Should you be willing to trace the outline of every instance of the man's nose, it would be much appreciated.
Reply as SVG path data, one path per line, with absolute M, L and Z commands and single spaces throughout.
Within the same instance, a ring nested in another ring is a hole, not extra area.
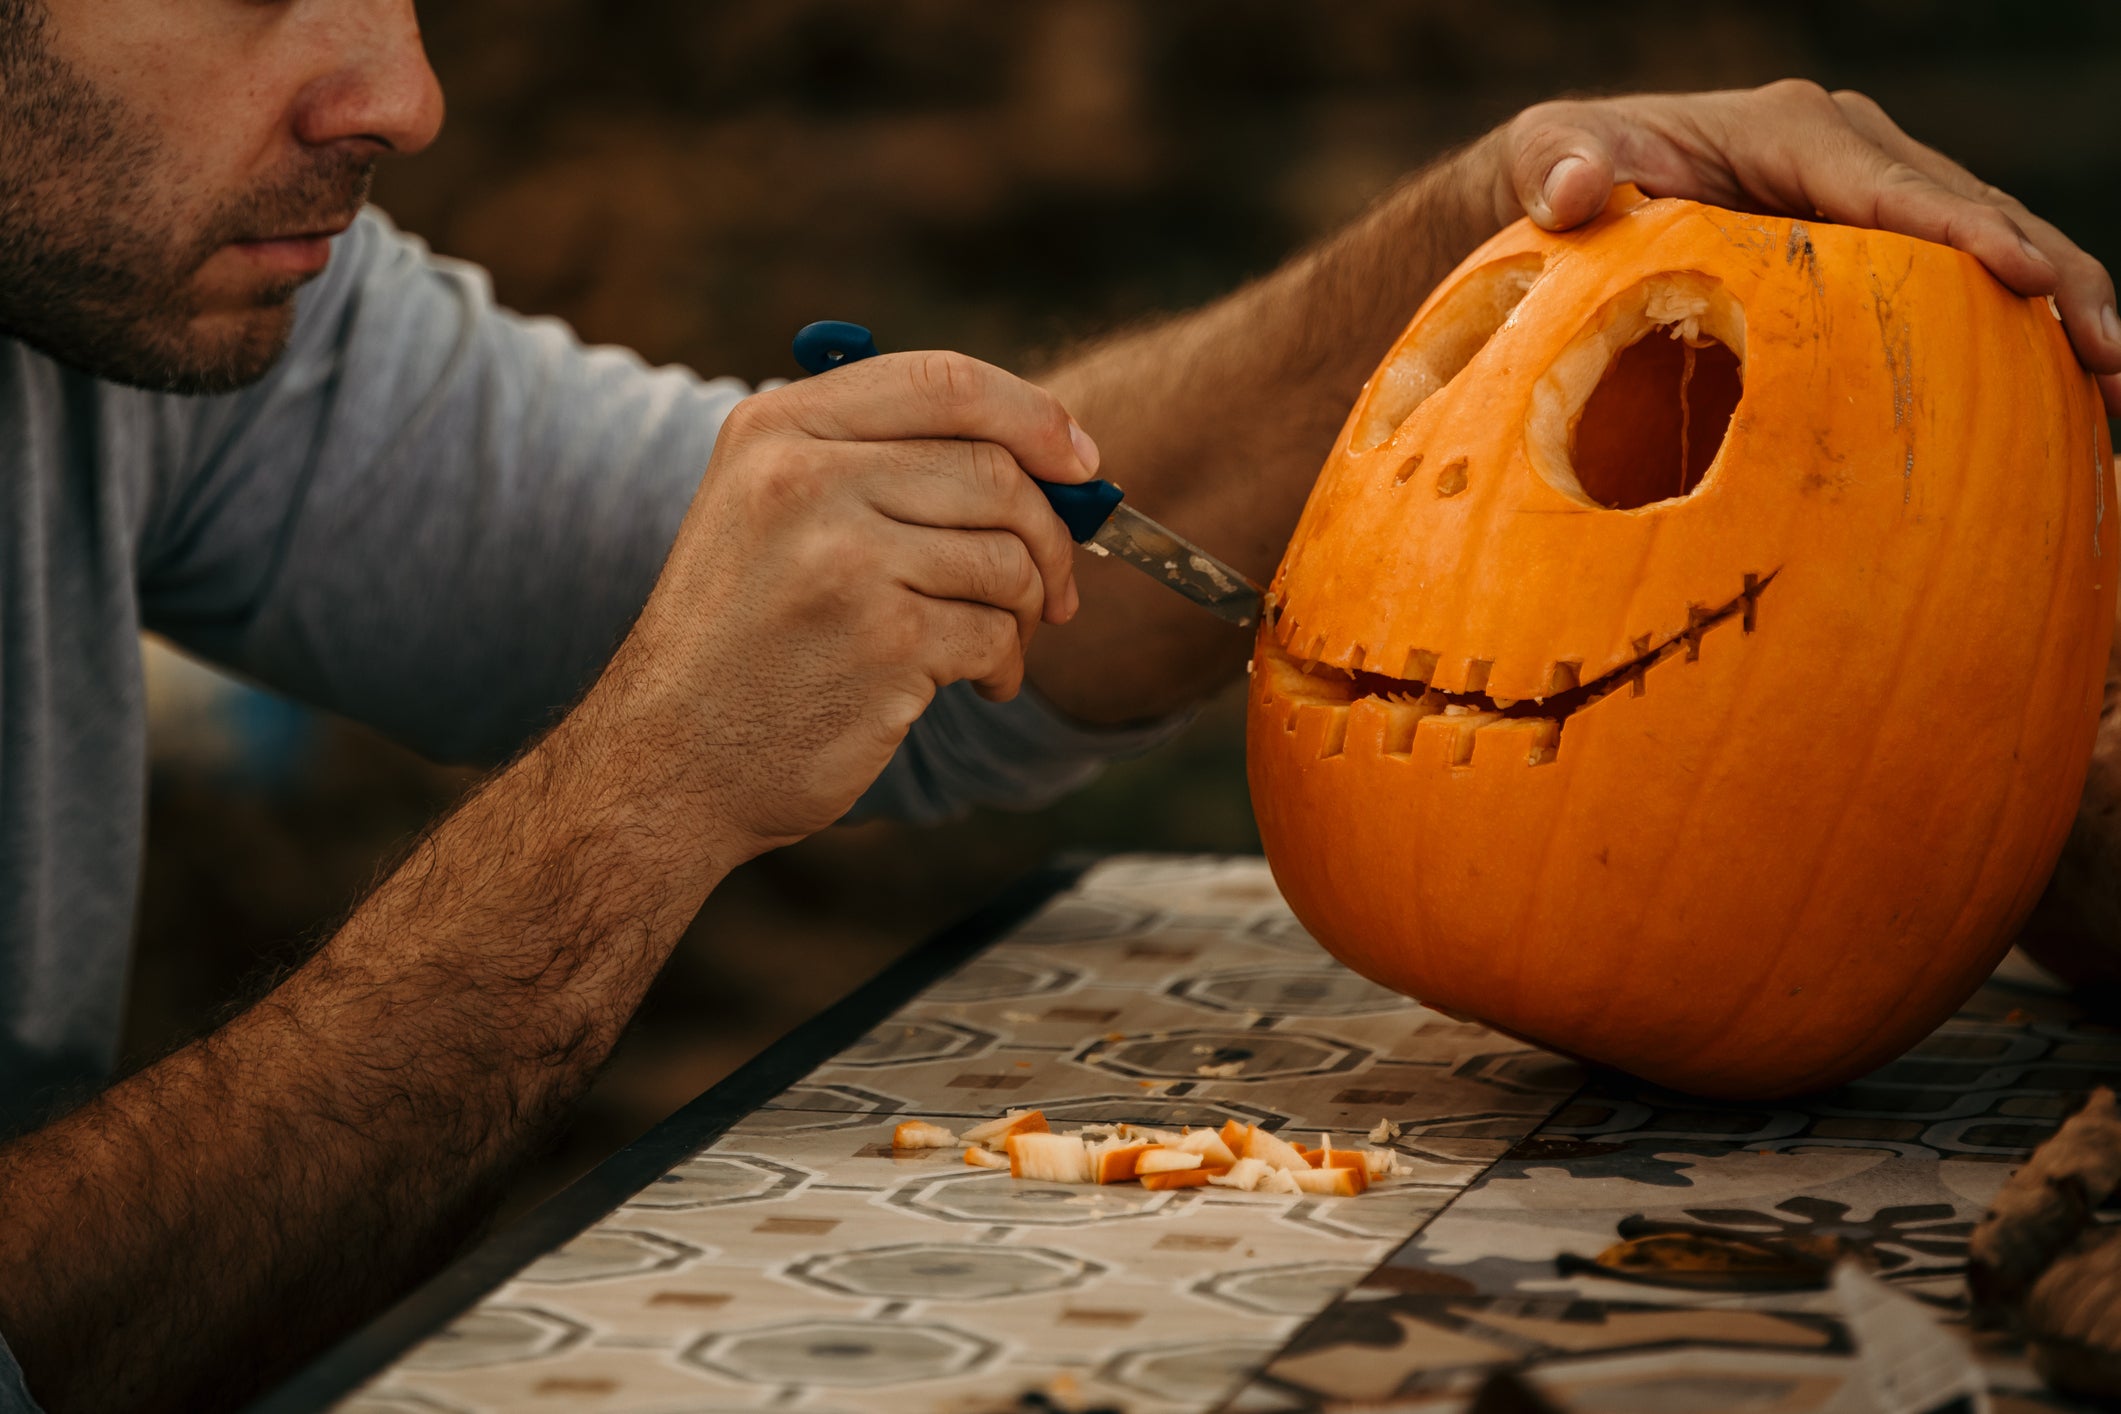
M 442 125 L 444 106 L 441 91 L 422 44 L 413 0 L 347 0 L 325 8 L 331 16 L 317 37 L 325 46 L 317 77 L 302 91 L 296 117 L 296 135 L 307 145 L 368 144 L 399 153 L 415 153 L 431 143 Z

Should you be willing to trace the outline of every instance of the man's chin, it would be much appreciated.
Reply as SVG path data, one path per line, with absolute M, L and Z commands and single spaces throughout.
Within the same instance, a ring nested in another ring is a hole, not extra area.
M 100 378 L 150 391 L 188 395 L 212 395 L 230 393 L 252 385 L 268 373 L 288 346 L 295 317 L 292 299 L 278 305 L 195 314 L 178 329 L 135 329 L 133 336 L 84 354 L 51 349 L 60 358 Z

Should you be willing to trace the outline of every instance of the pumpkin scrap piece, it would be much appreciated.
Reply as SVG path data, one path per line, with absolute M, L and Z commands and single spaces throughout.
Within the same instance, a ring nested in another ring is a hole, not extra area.
M 1199 1155 L 1204 1164 L 1223 1166 L 1234 1164 L 1237 1156 L 1224 1141 L 1220 1133 L 1212 1128 L 1187 1132 L 1172 1146 L 1181 1152 Z
M 896 1150 L 917 1150 L 954 1147 L 960 1142 L 957 1136 L 941 1126 L 922 1120 L 912 1120 L 897 1124 L 893 1133 L 892 1148 Z
M 1330 1135 L 1321 1134 L 1317 1149 L 1286 1141 L 1261 1128 L 1231 1121 L 1220 1129 L 1188 1129 L 1180 1133 L 1134 1124 L 1091 1124 L 1065 1135 L 1050 1131 L 1041 1111 L 1015 1111 L 952 1138 L 944 1127 L 920 1120 L 901 1122 L 895 1136 L 899 1150 L 940 1147 L 937 1136 L 966 1145 L 961 1156 L 967 1167 L 1008 1170 L 1013 1178 L 1084 1185 L 1138 1182 L 1151 1192 L 1212 1185 L 1250 1192 L 1352 1197 L 1364 1192 L 1372 1179 L 1400 1171 L 1392 1153 L 1334 1148 Z M 1235 1139 L 1244 1156 L 1234 1153 L 1226 1139 Z
M 1097 1181 L 1089 1150 L 1080 1137 L 1040 1132 L 1021 1132 L 1009 1136 L 1006 1143 L 1012 1178 L 1086 1184 Z
M 1352 1198 L 1360 1195 L 1368 1186 L 1367 1174 L 1359 1167 L 1335 1165 L 1296 1172 L 1288 1175 L 1298 1189 L 1309 1194 Z
M 1277 1170 L 1302 1171 L 1311 1167 L 1302 1153 L 1293 1145 L 1262 1129 L 1254 1127 L 1247 1134 L 1244 1146 L 1239 1152 L 1242 1158 L 1256 1159 Z
M 1092 1170 L 1099 1185 L 1133 1181 L 1137 1176 L 1137 1166 L 1143 1156 L 1154 1151 L 1153 1146 L 1116 1139 L 1091 1149 Z
M 1183 1136 L 1171 1131 L 1154 1127 L 1122 1123 L 1114 1127 L 1118 1136 L 1135 1141 L 1159 1145 L 1177 1145 Z
M 967 1130 L 962 1137 L 968 1143 L 981 1144 L 998 1151 L 1002 1150 L 1009 1135 L 1021 1133 L 1048 1132 L 1049 1126 L 1041 1110 L 1011 1110 L 997 1119 L 986 1121 Z
M 1267 1176 L 1275 1171 L 1261 1159 L 1250 1157 L 1240 1159 L 1221 1175 L 1209 1177 L 1208 1182 L 1212 1185 L 1250 1191 L 1258 1189 Z

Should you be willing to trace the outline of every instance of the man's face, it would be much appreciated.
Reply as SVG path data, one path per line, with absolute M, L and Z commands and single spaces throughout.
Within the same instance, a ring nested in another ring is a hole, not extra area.
M 432 140 L 441 120 L 441 97 L 421 48 L 411 0 L 0 0 L 0 329 L 76 367 L 115 380 L 172 392 L 226 392 L 259 378 L 287 344 L 297 287 L 325 269 L 330 237 L 347 226 L 364 200 L 373 164 L 383 152 L 414 152 Z

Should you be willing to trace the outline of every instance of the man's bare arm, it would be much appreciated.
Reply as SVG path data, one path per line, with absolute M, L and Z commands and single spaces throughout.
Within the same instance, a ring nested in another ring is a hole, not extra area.
M 1032 627 L 1072 612 L 1071 546 L 1026 473 L 1069 481 L 1088 475 L 1067 415 L 1047 393 L 958 355 L 903 354 L 749 400 L 734 413 L 647 607 L 611 665 L 575 712 L 435 829 L 308 963 L 229 1025 L 126 1080 L 65 1118 L 0 1148 L 0 1324 L 38 1400 L 56 1410 L 225 1407 L 444 1260 L 513 1161 L 551 1129 L 600 1066 L 681 931 L 727 868 L 831 823 L 875 777 L 939 685 L 967 679 L 995 697 L 1015 692 Z
M 1647 192 L 1901 231 L 1968 250 L 2020 294 L 2054 294 L 2082 363 L 2099 375 L 2110 409 L 2121 415 L 2121 326 L 2108 273 L 2051 225 L 1898 129 L 1870 99 L 1792 81 L 1752 91 L 1543 103 L 1390 193 L 1354 225 L 1265 278 L 1202 310 L 1097 346 L 1044 379 L 1099 441 L 1109 474 L 1142 509 L 1263 581 L 1276 565 L 1318 468 L 1362 382 L 1430 289 L 1483 239 L 1523 213 L 1554 229 L 1579 225 L 1603 208 L 1614 181 L 1633 181 Z M 1047 698 L 1086 721 L 1119 722 L 1161 715 L 1199 699 L 1233 675 L 1250 650 L 1250 639 L 1121 565 L 1094 561 L 1081 567 L 1085 610 L 1066 631 L 1042 637 L 1032 656 L 1031 679 Z
M 676 937 L 731 861 L 667 822 L 673 803 L 611 790 L 604 778 L 614 755 L 647 748 L 601 741 L 605 705 L 593 701 L 535 750 L 490 782 L 429 837 L 308 964 L 240 1017 L 52 1125 L 0 1150 L 0 1190 L 9 1220 L 0 1236 L 0 1319 L 34 1393 L 50 1408 L 222 1407 L 291 1351 L 308 1350 L 451 1253 L 511 1160 L 546 1134 L 603 1059 Z

